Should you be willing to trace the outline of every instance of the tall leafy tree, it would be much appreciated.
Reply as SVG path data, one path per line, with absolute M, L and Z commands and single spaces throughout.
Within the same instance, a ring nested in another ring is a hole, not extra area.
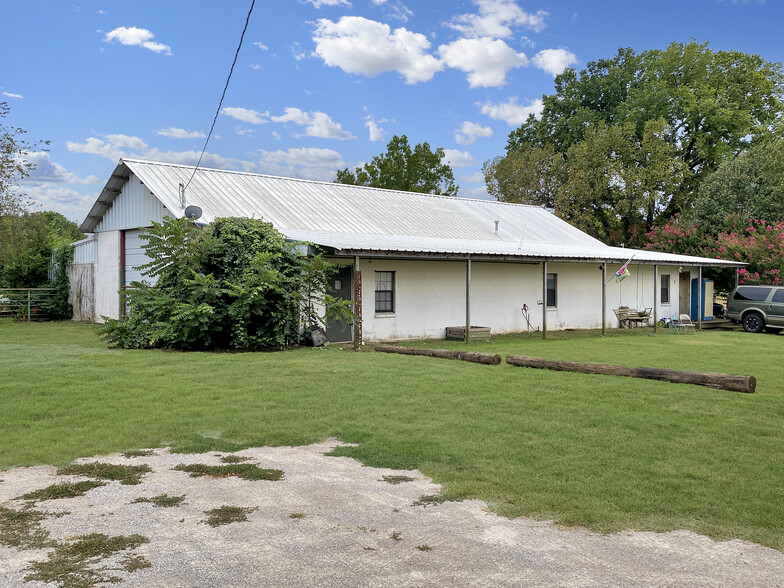
M 747 151 L 723 163 L 718 170 L 702 182 L 692 210 L 688 214 L 689 221 L 696 225 L 717 230 L 729 230 L 737 220 L 764 219 L 771 221 L 784 220 L 784 140 L 779 140 L 753 146 Z
M 20 128 L 7 125 L 4 121 L 10 112 L 10 108 L 6 102 L 0 102 L 0 217 L 9 214 L 19 214 L 25 211 L 30 203 L 23 193 L 18 191 L 18 182 L 28 176 L 35 166 L 23 158 L 25 154 L 40 148 L 49 142 L 29 142 L 25 138 L 26 131 Z
M 51 255 L 53 251 L 83 237 L 76 224 L 58 213 L 51 211 L 0 215 L 0 287 L 38 287 L 47 284 L 47 274 Z
M 555 79 L 555 94 L 543 97 L 544 107 L 540 119 L 532 116 L 509 136 L 506 155 L 487 163 L 484 170 L 489 192 L 501 200 L 543 204 L 590 233 L 614 243 L 638 245 L 644 233 L 692 207 L 699 186 L 727 160 L 768 139 L 772 128 L 781 115 L 784 80 L 781 65 L 736 51 L 712 51 L 706 43 L 673 43 L 665 49 L 638 53 L 625 47 L 615 57 L 591 62 L 579 73 L 569 68 Z M 562 168 L 552 162 L 557 153 L 564 159 L 563 181 L 546 176 L 551 170 Z
M 405 135 L 393 137 L 388 144 L 386 153 L 373 157 L 372 161 L 352 171 L 346 168 L 337 172 L 337 183 L 348 184 L 415 192 L 438 194 L 453 196 L 457 194 L 459 188 L 454 182 L 453 172 L 450 166 L 443 162 L 444 154 L 443 148 L 432 149 L 427 142 L 418 144 L 412 149 Z

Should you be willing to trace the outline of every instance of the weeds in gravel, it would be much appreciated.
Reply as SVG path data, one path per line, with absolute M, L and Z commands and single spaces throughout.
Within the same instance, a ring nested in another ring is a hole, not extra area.
M 28 500 L 35 501 L 71 498 L 82 496 L 89 490 L 99 487 L 104 486 L 106 482 L 94 481 L 81 481 L 72 483 L 70 482 L 52 485 L 48 487 L 24 494 L 17 498 Z
M 428 552 L 433 550 L 434 548 L 433 546 L 425 544 L 421 545 L 416 546 L 416 550 L 417 549 L 424 552 Z
M 277 481 L 283 478 L 283 471 L 275 469 L 263 469 L 253 464 L 236 464 L 220 466 L 213 466 L 202 464 L 194 464 L 190 465 L 180 464 L 173 468 L 174 470 L 188 472 L 190 473 L 191 477 L 200 477 L 205 476 L 217 478 L 232 477 L 239 477 L 248 480 L 264 480 Z
M 144 474 L 152 471 L 150 467 L 145 464 L 134 466 L 119 465 L 97 462 L 85 464 L 72 464 L 57 470 L 57 475 L 80 475 L 96 479 L 117 480 L 124 485 L 135 485 L 141 483 L 141 478 Z
M 56 582 L 60 587 L 75 588 L 88 588 L 101 583 L 114 583 L 122 581 L 119 577 L 105 574 L 108 571 L 124 571 L 131 572 L 151 566 L 150 562 L 141 556 L 131 554 L 122 560 L 117 567 L 104 566 L 99 568 L 95 566 L 118 552 L 135 549 L 150 540 L 140 535 L 120 536 L 110 537 L 103 534 L 94 533 L 76 538 L 73 542 L 57 543 L 54 550 L 49 556 L 47 560 L 34 562 L 28 568 L 32 573 L 25 576 L 25 581 Z
M 411 477 L 402 475 L 384 475 L 381 480 L 390 484 L 397 485 L 402 483 L 414 481 L 416 479 Z
M 212 527 L 225 525 L 236 522 L 246 522 L 248 514 L 257 510 L 258 507 L 248 507 L 225 506 L 203 512 L 209 516 L 205 522 Z
M 397 531 L 393 531 L 390 536 L 391 539 L 397 542 L 402 540 L 402 533 Z
M 234 455 L 224 455 L 220 457 L 221 462 L 228 464 L 235 464 L 249 461 L 252 459 L 249 457 Z
M 446 499 L 439 495 L 423 495 L 412 504 L 414 506 L 432 506 L 442 504 Z
M 160 507 L 164 508 L 173 507 L 177 507 L 181 505 L 185 499 L 185 495 L 175 496 L 170 496 L 166 493 L 152 497 L 141 497 L 134 500 L 130 503 L 152 503 L 154 507 Z
M 298 512 L 294 512 L 289 514 L 289 518 L 294 519 L 303 519 L 307 516 L 306 515 L 305 513 Z
M 0 545 L 22 549 L 39 549 L 53 546 L 54 542 L 49 539 L 49 532 L 40 526 L 40 522 L 49 515 L 44 512 L 36 510 L 28 505 L 19 510 L 0 506 Z
M 141 449 L 137 450 L 131 450 L 121 453 L 125 458 L 129 459 L 137 457 L 145 457 L 154 455 L 154 451 L 150 449 Z

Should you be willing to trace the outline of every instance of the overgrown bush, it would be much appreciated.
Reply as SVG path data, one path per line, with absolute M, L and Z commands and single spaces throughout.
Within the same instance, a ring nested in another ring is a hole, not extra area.
M 55 290 L 52 296 L 44 304 L 44 310 L 52 319 L 59 320 L 67 320 L 72 318 L 73 314 L 72 307 L 68 300 L 69 294 L 69 279 L 67 273 L 67 268 L 72 264 L 74 253 L 74 248 L 69 244 L 67 245 L 62 245 L 54 249 L 52 255 L 52 260 L 54 272 L 53 280 L 50 284 Z
M 328 280 L 335 266 L 319 255 L 304 256 L 295 244 L 287 242 L 269 223 L 247 218 L 218 218 L 207 228 L 200 230 L 184 220 L 165 219 L 141 237 L 147 241 L 143 248 L 151 261 L 141 268 L 143 275 L 155 279 L 155 284 L 132 282 L 133 289 L 126 291 L 130 314 L 120 319 L 105 319 L 104 336 L 110 345 L 126 348 L 231 349 L 279 348 L 299 342 L 304 329 L 327 320 L 353 320 L 349 301 L 340 301 L 325 295 Z

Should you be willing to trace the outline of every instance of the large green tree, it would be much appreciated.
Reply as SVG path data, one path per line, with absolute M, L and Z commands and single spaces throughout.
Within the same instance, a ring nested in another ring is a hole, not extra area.
M 0 215 L 0 287 L 9 287 L 18 288 L 43 286 L 47 284 L 49 264 L 52 252 L 59 247 L 69 244 L 83 237 L 76 224 L 58 213 L 51 211 Z
M 720 230 L 729 230 L 738 220 L 763 219 L 770 221 L 784 220 L 784 139 L 754 145 L 747 151 L 723 163 L 717 171 L 703 181 L 700 187 L 692 209 L 687 216 L 689 221 L 698 226 Z
M 690 209 L 700 184 L 724 162 L 767 138 L 782 112 L 782 65 L 736 51 L 712 51 L 706 43 L 673 43 L 665 49 L 636 53 L 630 49 L 620 49 L 616 57 L 591 62 L 580 73 L 568 68 L 555 79 L 555 94 L 543 97 L 544 108 L 540 119 L 532 116 L 509 136 L 506 157 L 486 164 L 485 173 L 490 193 L 503 200 L 546 205 L 537 189 L 550 180 L 535 179 L 536 167 L 515 174 L 522 182 L 498 182 L 495 169 L 504 169 L 505 159 L 515 159 L 517 152 L 546 151 L 542 154 L 523 156 L 533 163 L 560 153 L 567 165 L 565 185 L 580 187 L 580 191 L 569 190 L 568 206 L 559 208 L 557 198 L 552 202 L 556 213 L 568 218 L 583 218 L 585 226 L 598 207 L 604 215 L 615 215 L 611 224 L 599 218 L 598 224 L 634 227 L 631 233 L 623 229 L 611 241 L 635 245 L 641 233 L 637 222 L 629 224 L 622 209 L 613 214 L 613 198 L 608 202 L 603 192 L 629 193 L 628 173 L 637 178 L 631 188 L 634 198 L 623 206 L 632 208 L 645 229 Z M 610 160 L 603 164 L 589 152 L 596 148 Z M 634 154 L 627 153 L 627 146 L 638 151 Z M 602 237 L 602 231 L 588 231 Z M 618 164 L 627 171 L 620 174 Z
M 373 157 L 372 161 L 352 171 L 346 168 L 337 172 L 337 183 L 366 186 L 406 191 L 447 195 L 452 196 L 457 194 L 459 188 L 454 182 L 453 172 L 450 166 L 443 162 L 444 154 L 443 148 L 432 149 L 427 142 L 418 144 L 412 149 L 405 135 L 393 137 L 388 144 L 386 153 Z

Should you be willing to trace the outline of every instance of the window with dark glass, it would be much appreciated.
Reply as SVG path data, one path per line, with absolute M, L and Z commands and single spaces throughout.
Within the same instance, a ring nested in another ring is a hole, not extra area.
M 546 307 L 557 307 L 557 274 L 552 274 L 547 274 L 546 285 L 547 283 L 546 296 Z
M 670 275 L 660 275 L 660 300 L 661 304 L 669 304 L 670 300 Z
M 738 288 L 733 297 L 736 300 L 747 301 L 764 302 L 770 293 L 772 288 L 749 286 L 742 286 Z
M 390 313 L 394 311 L 394 276 L 395 272 L 379 271 L 375 271 L 375 312 L 381 313 L 386 312 Z

